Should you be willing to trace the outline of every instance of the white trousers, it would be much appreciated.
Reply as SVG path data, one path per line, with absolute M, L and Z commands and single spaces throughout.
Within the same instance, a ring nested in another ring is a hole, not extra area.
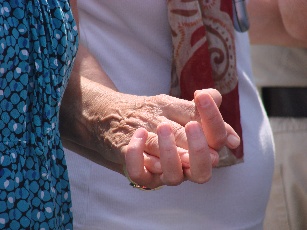
M 275 164 L 275 168 L 272 187 L 269 202 L 267 207 L 265 220 L 264 223 L 264 230 L 302 230 L 307 229 L 307 118 L 298 119 L 290 118 L 270 118 L 275 141 L 276 155 Z

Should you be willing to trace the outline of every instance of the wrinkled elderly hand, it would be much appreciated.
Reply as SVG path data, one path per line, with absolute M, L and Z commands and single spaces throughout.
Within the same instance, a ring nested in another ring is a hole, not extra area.
M 127 152 L 127 147 L 133 135 L 138 128 L 145 128 L 148 132 L 148 136 L 144 145 L 144 151 L 151 156 L 160 157 L 160 153 L 157 132 L 158 125 L 164 122 L 168 123 L 171 127 L 177 147 L 184 149 L 189 149 L 186 133 L 184 126 L 191 121 L 196 121 L 200 123 L 207 142 L 209 147 L 217 151 L 225 145 L 231 148 L 237 145 L 239 141 L 237 135 L 231 127 L 224 122 L 218 108 L 221 103 L 222 98 L 218 91 L 211 89 L 202 90 L 195 92 L 194 101 L 189 101 L 180 99 L 166 95 L 148 96 L 140 96 L 125 94 L 107 88 L 98 83 L 92 81 L 82 77 L 80 82 L 74 81 L 70 85 L 66 91 L 61 110 L 61 135 L 65 146 L 94 161 L 111 169 L 122 173 L 122 166 L 125 162 L 125 155 Z M 145 160 L 145 165 L 151 168 L 146 162 L 152 162 Z M 74 95 L 73 99 L 70 95 Z
M 226 140 L 233 140 L 233 138 L 227 138 L 228 135 L 237 136 L 231 127 L 224 122 L 218 108 L 221 102 L 221 95 L 215 89 L 208 89 L 195 92 L 195 101 L 188 101 L 176 98 L 166 95 L 150 96 L 152 97 L 130 95 L 117 93 L 113 96 L 111 101 L 104 101 L 97 110 L 96 116 L 91 117 L 89 129 L 94 133 L 92 135 L 95 139 L 94 148 L 106 159 L 116 163 L 123 163 L 123 154 L 125 154 L 126 148 L 134 133 L 138 128 L 143 127 L 148 131 L 148 136 L 143 150 L 153 156 L 159 157 L 160 153 L 157 132 L 157 128 L 160 123 L 166 122 L 171 126 L 176 145 L 184 149 L 189 149 L 186 133 L 184 126 L 190 121 L 196 121 L 200 122 L 209 147 L 215 150 L 218 150 L 225 145 L 231 148 L 238 143 L 232 143 Z
M 168 122 L 171 126 L 174 134 L 176 145 L 181 148 L 188 149 L 188 143 L 184 127 L 188 122 L 193 120 L 201 122 L 208 144 L 213 149 L 218 150 L 225 145 L 230 146 L 233 144 L 227 141 L 227 134 L 236 134 L 229 126 L 225 124 L 219 111 L 218 106 L 221 102 L 221 95 L 215 90 L 209 89 L 196 92 L 195 102 L 183 100 L 166 95 L 150 96 L 152 97 L 139 96 L 117 93 L 112 97 L 112 101 L 104 101 L 98 109 L 97 115 L 90 118 L 91 124 L 89 127 L 93 133 L 93 137 L 97 137 L 95 145 L 108 160 L 124 163 L 119 159 L 114 159 L 114 151 L 122 152 L 125 146 L 127 146 L 136 129 L 142 127 L 146 129 L 149 133 L 144 148 L 146 153 L 159 157 L 159 152 L 158 137 L 156 133 L 158 124 L 164 122 Z M 121 158 L 121 154 L 117 155 Z

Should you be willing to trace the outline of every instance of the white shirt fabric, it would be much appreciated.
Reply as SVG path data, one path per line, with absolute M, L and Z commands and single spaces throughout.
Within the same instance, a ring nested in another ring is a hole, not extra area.
M 207 183 L 202 185 L 186 182 L 176 187 L 165 187 L 157 191 L 149 192 L 140 191 L 129 186 L 128 180 L 121 175 L 100 166 L 76 154 L 66 150 L 72 193 L 74 220 L 74 229 L 145 230 L 200 229 L 237 230 L 244 229 L 257 230 L 262 229 L 262 223 L 271 183 L 273 168 L 273 151 L 272 136 L 268 121 L 260 102 L 252 77 L 249 55 L 249 43 L 247 34 L 236 34 L 240 102 L 245 156 L 245 162 L 237 165 L 223 168 L 214 169 L 212 179 Z M 146 95 L 164 94 L 169 93 L 171 64 L 171 37 L 167 19 L 166 0 L 88 0 L 79 2 L 80 13 L 81 39 L 99 60 L 103 68 L 114 82 L 120 91 L 133 94 Z

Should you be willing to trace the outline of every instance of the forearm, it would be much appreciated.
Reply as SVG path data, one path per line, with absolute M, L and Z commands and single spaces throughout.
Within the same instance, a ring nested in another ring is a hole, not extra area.
M 166 110 L 165 104 L 170 104 L 169 97 L 165 96 L 150 97 L 146 102 L 147 97 L 125 94 L 117 91 L 115 86 L 93 57 L 89 53 L 85 48 L 81 46 L 78 53 L 73 71 L 62 101 L 60 116 L 60 130 L 64 146 L 100 164 L 100 157 L 104 160 L 109 161 L 113 163 L 120 164 L 124 161 L 122 149 L 129 141 L 136 128 L 143 126 L 152 132 L 161 120 L 159 116 L 162 111 L 160 104 Z M 180 103 L 194 108 L 194 103 L 180 101 Z
M 199 96 L 197 101 L 202 101 L 197 109 L 194 102 L 180 99 L 166 95 L 146 96 L 140 96 L 122 93 L 117 91 L 114 85 L 91 56 L 81 47 L 67 88 L 62 101 L 60 116 L 60 129 L 63 142 L 67 147 L 88 158 L 100 164 L 105 165 L 104 161 L 117 164 L 123 164 L 126 148 L 135 130 L 141 127 L 145 128 L 150 134 L 146 143 L 145 151 L 154 156 L 159 156 L 159 152 L 158 139 L 156 133 L 157 126 L 162 122 L 170 123 L 175 132 L 176 142 L 180 148 L 188 149 L 187 141 L 184 127 L 189 121 L 193 120 L 200 121 L 199 111 L 206 111 L 207 117 L 202 118 L 203 128 L 207 138 L 209 146 L 214 149 L 219 149 L 226 144 L 226 132 L 235 133 L 225 125 L 217 106 L 221 104 L 221 96 L 216 90 L 210 89 L 198 92 Z M 207 105 L 202 107 L 201 104 Z
M 107 103 L 109 103 L 110 99 L 107 92 L 111 93 L 111 89 L 108 88 L 89 79 L 82 77 L 77 78 L 77 76 L 73 74 L 64 95 L 62 102 L 60 114 L 60 129 L 62 138 L 72 141 L 90 148 L 95 145 L 92 131 L 93 129 L 91 121 L 95 119 L 98 111 L 94 111 L 94 107 L 100 110 L 99 106 L 103 107 L 107 107 Z M 95 103 L 96 100 L 100 103 Z M 101 108 L 102 112 L 105 109 Z M 101 117 L 104 114 L 100 114 Z
M 101 156 L 93 156 L 97 153 L 95 148 L 97 140 L 94 131 L 95 120 L 98 112 L 103 111 L 112 100 L 112 94 L 116 92 L 116 88 L 113 83 L 95 60 L 84 47 L 80 45 L 72 73 L 62 101 L 60 116 L 60 126 L 61 136 L 65 147 L 69 148 L 84 156 L 98 163 Z M 94 152 L 84 151 L 86 149 L 91 150 Z M 98 115 L 103 116 L 103 113 Z M 100 106 L 102 108 L 96 108 Z
M 247 6 L 249 15 L 250 25 L 249 33 L 252 44 L 260 44 L 279 45 L 286 46 L 307 47 L 307 28 L 306 24 L 307 14 L 307 3 L 303 0 L 250 0 Z

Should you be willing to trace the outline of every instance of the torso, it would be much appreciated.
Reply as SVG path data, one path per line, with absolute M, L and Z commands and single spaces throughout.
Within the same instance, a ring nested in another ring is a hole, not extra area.
M 102 226 L 107 229 L 220 229 L 262 229 L 262 220 L 270 188 L 273 165 L 273 151 L 271 131 L 269 125 L 253 83 L 249 58 L 246 58 L 249 48 L 248 34 L 236 34 L 236 38 L 239 81 L 239 87 L 245 156 L 244 163 L 224 168 L 214 169 L 211 182 L 201 185 L 186 182 L 177 187 L 166 187 L 154 192 L 144 192 L 132 189 L 124 177 L 67 151 L 68 163 L 72 184 L 75 220 L 75 228 L 80 229 L 98 229 Z M 90 0 L 79 4 L 80 9 L 81 37 L 83 41 L 95 54 L 110 77 L 121 91 L 132 94 L 151 95 L 169 92 L 169 87 L 171 67 L 171 43 L 170 32 L 167 21 L 166 1 L 162 0 L 104 1 Z M 144 35 L 139 33 L 146 31 Z

